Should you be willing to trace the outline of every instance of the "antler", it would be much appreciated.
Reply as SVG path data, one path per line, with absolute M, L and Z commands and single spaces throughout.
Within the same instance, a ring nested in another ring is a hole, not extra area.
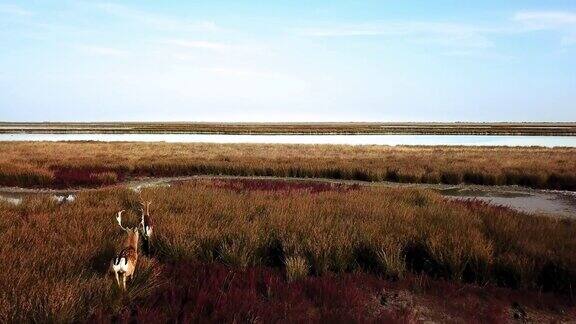
M 122 226 L 121 221 L 122 213 L 126 210 L 123 210 L 119 211 L 116 217 L 116 219 L 119 225 L 122 229 L 122 230 L 127 231 L 129 231 L 124 227 Z

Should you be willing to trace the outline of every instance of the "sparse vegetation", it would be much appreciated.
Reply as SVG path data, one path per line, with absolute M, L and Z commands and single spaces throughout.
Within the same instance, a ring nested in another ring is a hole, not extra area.
M 576 190 L 576 149 L 572 148 L 438 147 L 396 147 L 374 146 L 213 144 L 120 143 L 63 143 L 5 142 L 0 144 L 0 185 L 9 186 L 42 187 L 48 186 L 61 188 L 91 186 L 95 187 L 139 176 L 178 176 L 202 174 L 216 174 L 250 176 L 266 176 L 312 178 L 352 179 L 356 180 L 454 184 L 461 183 L 492 185 L 519 185 L 537 188 Z
M 403 278 L 397 283 L 430 280 L 448 285 L 468 283 L 494 285 L 532 291 L 531 303 L 541 305 L 551 298 L 571 314 L 574 310 L 570 297 L 576 284 L 576 223 L 572 221 L 525 215 L 475 202 L 449 201 L 430 191 L 386 188 L 331 187 L 324 184 L 288 183 L 272 186 L 269 181 L 187 181 L 169 188 L 146 189 L 140 196 L 154 199 L 156 237 L 149 256 L 139 258 L 136 275 L 126 294 L 121 294 L 106 273 L 115 245 L 123 235 L 114 224 L 115 212 L 126 208 L 125 223 L 138 222 L 137 209 L 141 197 L 128 189 L 112 188 L 80 193 L 72 204 L 58 204 L 48 198 L 27 198 L 19 205 L 0 202 L 0 259 L 5 260 L 0 275 L 0 322 L 47 321 L 81 321 L 89 314 L 95 320 L 126 319 L 239 321 L 272 320 L 281 313 L 293 319 L 334 320 L 407 320 L 412 316 L 409 310 L 389 312 L 380 307 L 386 302 L 378 302 L 388 279 Z M 487 313 L 499 314 L 509 306 L 510 299 L 498 297 L 485 303 L 495 308 L 465 315 L 473 319 L 489 319 Z M 440 285 L 422 283 L 414 285 L 428 294 L 439 294 Z M 549 291 L 563 298 L 541 296 L 538 291 Z

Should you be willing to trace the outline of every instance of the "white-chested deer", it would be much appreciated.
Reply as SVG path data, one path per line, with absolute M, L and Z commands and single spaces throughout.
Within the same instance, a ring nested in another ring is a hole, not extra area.
M 139 231 L 137 227 L 131 228 L 126 228 L 122 226 L 122 214 L 124 210 L 118 212 L 116 219 L 119 225 L 127 234 L 120 249 L 111 262 L 111 266 L 110 270 L 114 273 L 118 286 L 124 290 L 126 290 L 126 282 L 127 278 L 133 279 L 132 278 L 134 274 L 138 258 Z
M 148 242 L 149 242 L 152 236 L 153 230 L 153 223 L 152 218 L 150 215 L 149 209 L 151 202 L 152 201 L 149 201 L 145 203 L 141 202 L 142 206 L 141 210 L 142 214 L 141 215 L 141 227 L 143 238 Z

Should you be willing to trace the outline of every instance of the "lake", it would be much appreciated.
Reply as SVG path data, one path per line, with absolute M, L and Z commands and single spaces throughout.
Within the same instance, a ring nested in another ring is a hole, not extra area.
M 34 134 L 18 133 L 16 134 L 0 134 L 0 141 L 97 141 L 114 142 L 121 141 L 154 142 L 189 143 L 197 142 L 212 143 L 258 143 L 281 144 L 337 144 L 360 145 L 420 145 L 424 146 L 443 145 L 474 146 L 531 146 L 554 147 L 576 147 L 576 136 L 505 136 L 483 135 L 234 135 L 212 134 Z

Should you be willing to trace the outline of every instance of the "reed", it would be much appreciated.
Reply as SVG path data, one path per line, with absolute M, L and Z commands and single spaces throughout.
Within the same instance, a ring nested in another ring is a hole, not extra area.
M 66 143 L 0 142 L 0 185 L 34 187 L 48 186 L 61 188 L 78 187 L 95 187 L 109 184 L 140 176 L 179 176 L 203 174 L 224 175 L 346 179 L 352 180 L 458 184 L 463 183 L 489 185 L 518 185 L 537 188 L 576 190 L 576 149 L 568 148 L 444 147 L 398 147 L 376 146 L 310 145 L 196 144 L 70 142 Z
M 525 215 L 475 202 L 449 201 L 432 192 L 412 189 L 370 188 L 342 188 L 318 190 L 297 185 L 273 186 L 265 182 L 195 181 L 164 188 L 145 189 L 140 195 L 123 188 L 112 188 L 80 193 L 72 204 L 58 204 L 50 199 L 28 198 L 17 206 L 0 202 L 0 259 L 19 262 L 4 262 L 0 277 L 0 322 L 47 321 L 78 321 L 86 318 L 86 314 L 120 314 L 133 305 L 147 306 L 146 302 L 164 281 L 186 282 L 185 277 L 171 277 L 162 269 L 171 264 L 222 264 L 245 271 L 260 267 L 280 268 L 288 279 L 298 282 L 307 274 L 316 277 L 358 272 L 396 278 L 420 274 L 453 282 L 467 282 L 498 285 L 535 291 L 541 290 L 570 295 L 576 283 L 576 223 L 572 221 Z M 122 235 L 117 229 L 114 217 L 117 210 L 125 209 L 126 226 L 135 226 L 139 221 L 138 205 L 141 199 L 154 199 L 155 235 L 149 254 L 139 259 L 133 284 L 128 285 L 127 294 L 119 295 L 112 278 L 106 276 L 107 268 Z

